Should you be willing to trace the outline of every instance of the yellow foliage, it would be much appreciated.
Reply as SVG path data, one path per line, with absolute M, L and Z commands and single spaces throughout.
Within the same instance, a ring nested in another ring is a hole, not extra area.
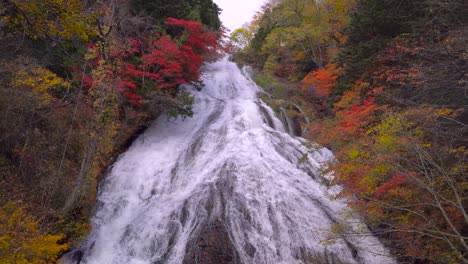
M 375 132 L 376 136 L 374 137 L 376 149 L 384 153 L 391 153 L 397 151 L 402 140 L 400 133 L 404 130 L 404 126 L 399 115 L 391 115 L 385 119 L 378 125 L 370 130 L 371 132 Z
M 53 88 L 61 86 L 66 88 L 70 87 L 70 83 L 65 81 L 54 73 L 44 68 L 38 67 L 30 71 L 22 70 L 15 74 L 15 79 L 11 85 L 16 88 L 22 87 L 31 88 L 34 94 L 41 96 L 42 103 L 49 103 L 52 99 L 48 92 Z
M 354 147 L 349 150 L 344 152 L 351 161 L 356 161 L 361 159 L 365 159 L 369 158 L 370 154 L 368 152 L 361 150 L 361 147 Z
M 374 167 L 371 171 L 372 176 L 380 180 L 388 174 L 388 172 L 395 168 L 394 167 L 394 166 L 387 164 L 378 164 L 378 165 Z
M 353 160 L 357 159 L 360 155 L 360 151 L 356 149 L 353 149 L 348 152 L 348 157 L 352 159 Z
M 26 212 L 25 207 L 14 203 L 8 203 L 0 208 L 0 263 L 56 263 L 58 254 L 70 248 L 67 244 L 57 244 L 65 237 L 61 234 L 55 235 L 44 234 L 39 231 L 39 222 Z
M 457 109 L 457 110 L 445 108 L 443 108 L 435 110 L 435 114 L 438 116 L 447 117 L 452 117 L 452 118 L 457 116 L 464 111 L 462 110 L 464 109 Z
M 369 195 L 373 193 L 375 190 L 377 186 L 378 182 L 379 179 L 376 177 L 372 175 L 364 175 L 359 182 L 360 184 L 365 190 L 362 190 L 361 193 L 365 195 Z
M 34 39 L 50 37 L 57 37 L 67 39 L 71 39 L 74 37 L 87 41 L 90 36 L 96 35 L 96 30 L 91 26 L 89 22 L 94 20 L 94 14 L 86 14 L 81 0 L 76 0 L 12 0 L 8 2 L 13 6 L 12 11 L 3 17 L 3 21 L 8 25 L 18 29 Z

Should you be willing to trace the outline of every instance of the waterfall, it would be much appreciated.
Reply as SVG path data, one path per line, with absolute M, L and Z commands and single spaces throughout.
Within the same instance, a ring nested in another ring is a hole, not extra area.
M 224 60 L 205 66 L 203 77 L 204 87 L 201 91 L 191 89 L 195 99 L 193 117 L 184 119 L 169 119 L 165 116 L 159 117 L 115 163 L 101 185 L 91 233 L 78 249 L 66 256 L 64 262 L 93 264 L 118 263 L 250 263 L 254 264 L 331 263 L 395 263 L 385 248 L 347 208 L 345 201 L 331 198 L 339 187 L 330 190 L 319 184 L 324 177 L 320 170 L 321 164 L 333 158 L 331 152 L 323 147 L 312 151 L 304 146 L 305 140 L 288 134 L 274 112 L 257 97 L 260 88 L 233 63 Z M 330 228 L 345 224 L 351 229 L 331 241 Z M 216 261 L 207 262 L 207 249 L 223 250 Z
M 280 119 L 283 124 L 284 128 L 285 128 L 286 132 L 292 136 L 296 136 L 297 133 L 296 132 L 294 127 L 294 123 L 292 119 L 290 118 L 286 112 L 283 107 L 280 107 Z

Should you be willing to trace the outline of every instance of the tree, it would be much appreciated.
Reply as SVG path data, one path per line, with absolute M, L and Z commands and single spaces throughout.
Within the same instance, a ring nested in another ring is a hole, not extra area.
M 10 28 L 16 32 L 25 34 L 34 39 L 43 39 L 48 37 L 55 38 L 60 38 L 68 40 L 72 38 L 76 38 L 87 41 L 92 37 L 96 35 L 96 30 L 91 26 L 95 20 L 95 15 L 91 13 L 86 12 L 82 1 L 78 0 L 34 0 L 30 1 L 18 0 L 6 0 L 5 4 L 6 8 L 5 12 L 2 14 L 2 18 Z
M 327 64 L 324 69 L 321 68 L 317 70 L 311 72 L 302 80 L 303 84 L 303 89 L 307 89 L 312 86 L 312 88 L 315 92 L 316 95 L 323 99 L 328 97 L 332 92 L 332 90 L 335 86 L 335 82 L 339 75 L 339 71 L 334 64 Z
M 0 263 L 56 263 L 59 255 L 68 248 L 67 244 L 76 243 L 89 233 L 88 223 L 96 200 L 98 182 L 115 157 L 126 147 L 133 137 L 163 111 L 171 115 L 190 115 L 193 98 L 181 88 L 180 84 L 196 81 L 200 75 L 199 68 L 203 62 L 216 58 L 220 32 L 209 28 L 219 28 L 218 7 L 210 0 L 172 1 L 173 6 L 186 2 L 190 4 L 183 15 L 196 21 L 174 20 L 163 23 L 177 8 L 169 8 L 160 13 L 162 19 L 149 22 L 148 14 L 131 8 L 131 1 L 33 0 L 8 0 L 0 2 L 0 10 L 2 34 L 0 38 L 0 109 L 2 113 L 0 123 L 0 242 Z M 138 2 L 150 5 L 151 1 Z M 128 72 L 131 66 L 135 72 Z
M 66 88 L 64 89 L 70 88 L 71 84 L 59 77 L 54 73 L 47 69 L 40 67 L 36 65 L 36 67 L 32 69 L 24 70 L 15 73 L 14 79 L 10 86 L 20 89 L 23 88 L 31 89 L 35 95 L 39 95 L 43 103 L 49 103 L 52 101 L 52 97 L 50 94 L 51 90 L 55 88 Z
M 237 29 L 231 33 L 230 38 L 236 48 L 237 51 L 240 51 L 245 48 L 249 45 L 252 38 L 252 32 L 249 31 L 247 27 L 243 27 Z
M 58 243 L 65 237 L 62 235 L 50 235 L 41 233 L 39 229 L 39 222 L 26 212 L 26 207 L 12 203 L 8 203 L 0 207 L 0 261 L 3 263 L 55 263 L 59 254 L 68 249 L 68 245 Z
M 337 46 L 345 40 L 345 36 L 340 32 L 347 22 L 352 8 L 355 4 L 354 0 L 305 1 L 301 0 L 285 0 L 283 1 L 269 1 L 262 7 L 262 11 L 253 20 L 249 28 L 254 30 L 248 46 L 238 53 L 247 53 L 243 57 L 249 62 L 258 64 L 270 73 L 292 80 L 302 79 L 309 71 L 319 68 L 323 68 L 329 61 L 330 55 L 336 54 Z
M 218 39 L 214 32 L 203 30 L 202 25 L 197 22 L 168 18 L 165 22 L 168 33 L 163 35 L 156 34 L 153 39 L 148 39 L 149 44 L 148 50 L 142 48 L 148 45 L 135 40 L 130 39 L 131 47 L 123 52 L 123 58 L 138 57 L 137 64 L 123 61 L 119 76 L 120 82 L 118 85 L 131 104 L 140 105 L 142 97 L 137 94 L 137 89 L 146 90 L 149 86 L 160 90 L 171 89 L 175 92 L 179 85 L 188 83 L 198 81 L 200 74 L 199 70 L 206 58 L 212 58 L 218 51 Z
M 221 22 L 218 15 L 221 13 L 221 9 L 211 0 L 182 0 L 178 1 L 164 0 L 154 0 L 150 1 L 142 0 L 131 0 L 136 13 L 142 13 L 150 15 L 154 19 L 156 24 L 162 24 L 167 18 L 172 17 L 177 19 L 192 20 L 199 22 L 215 30 L 219 30 L 221 27 Z

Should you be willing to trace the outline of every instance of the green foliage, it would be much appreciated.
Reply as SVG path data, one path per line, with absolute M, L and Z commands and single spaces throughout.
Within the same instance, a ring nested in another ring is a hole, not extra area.
M 252 32 L 245 28 L 240 28 L 231 33 L 230 38 L 236 48 L 239 51 L 247 47 L 249 44 L 252 38 Z
M 408 1 L 390 0 L 381 1 L 379 0 L 361 0 L 352 15 L 349 24 L 345 29 L 344 32 L 348 37 L 343 48 L 336 60 L 339 64 L 345 68 L 344 74 L 340 77 L 339 86 L 342 91 L 349 89 L 349 84 L 351 84 L 363 75 L 366 69 L 376 62 L 376 56 L 378 52 L 388 44 L 391 39 L 399 35 L 408 33 L 415 34 L 426 32 L 431 32 L 431 34 L 438 34 L 442 28 L 452 27 L 454 26 L 458 27 L 467 24 L 468 10 L 466 6 L 466 1 L 460 0 L 445 0 L 441 1 L 427 0 Z
M 297 86 L 280 79 L 272 75 L 264 73 L 256 70 L 253 79 L 265 92 L 260 94 L 260 99 L 274 110 L 277 116 L 280 116 L 282 111 L 286 113 L 288 117 L 292 119 L 297 134 L 302 136 L 302 128 L 306 127 L 309 123 L 307 116 L 311 116 L 316 111 L 311 105 L 307 103 L 307 98 L 304 94 L 304 91 Z
M 293 81 L 298 81 L 305 77 L 307 73 L 314 69 L 324 67 L 329 59 L 329 54 L 334 54 L 338 44 L 345 39 L 339 31 L 348 20 L 349 9 L 355 4 L 353 0 L 306 1 L 285 0 L 277 2 L 271 1 L 264 6 L 262 11 L 251 23 L 247 28 L 254 30 L 253 38 L 248 38 L 249 42 L 241 51 L 237 51 L 238 57 L 252 64 L 259 66 L 269 73 Z
M 263 46 L 264 41 L 268 35 L 273 29 L 273 27 L 267 25 L 265 26 L 260 26 L 260 27 L 255 33 L 254 37 L 251 42 L 251 46 L 254 51 L 259 52 L 260 52 Z
M 61 218 L 57 221 L 56 225 L 53 229 L 57 230 L 62 233 L 67 234 L 67 239 L 70 241 L 82 241 L 88 235 L 91 230 L 91 225 L 88 219 L 84 216 L 79 217 L 68 215 Z
M 168 106 L 168 112 L 171 117 L 176 117 L 180 116 L 185 117 L 189 117 L 193 116 L 193 113 L 192 106 L 194 102 L 194 98 L 187 90 L 183 89 L 178 93 L 178 94 L 176 99 L 173 104 Z
M 354 13 L 352 13 L 350 22 L 345 31 L 348 37 L 345 43 L 345 47 L 340 53 L 337 60 L 340 64 L 345 66 L 345 73 L 340 79 L 346 83 L 353 83 L 362 73 L 362 69 L 366 69 L 374 60 L 374 55 L 387 44 L 388 40 L 399 34 L 411 32 L 413 27 L 420 25 L 424 23 L 423 17 L 424 13 L 418 6 L 415 1 L 408 1 L 388 0 L 384 1 L 372 0 L 365 0 L 360 1 Z
M 145 0 L 132 0 L 131 3 L 136 13 L 142 13 L 150 15 L 154 20 L 156 24 L 162 24 L 167 18 L 172 17 L 179 19 L 182 19 L 198 21 L 211 28 L 217 30 L 222 26 L 219 17 L 221 10 L 212 0 L 183 0 L 179 1 L 165 0 L 153 0 L 149 1 Z

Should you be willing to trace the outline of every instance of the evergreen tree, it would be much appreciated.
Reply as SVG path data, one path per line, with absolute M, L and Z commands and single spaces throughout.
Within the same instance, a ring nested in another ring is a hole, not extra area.
M 145 0 L 133 0 L 132 4 L 134 9 L 134 12 L 138 14 L 140 13 L 151 16 L 156 24 L 161 24 L 166 18 L 171 17 L 179 19 L 195 20 L 213 29 L 219 29 L 221 26 L 221 22 L 218 16 L 222 10 L 211 0 L 182 0 L 178 1 L 166 0 L 153 0 L 149 1 Z

